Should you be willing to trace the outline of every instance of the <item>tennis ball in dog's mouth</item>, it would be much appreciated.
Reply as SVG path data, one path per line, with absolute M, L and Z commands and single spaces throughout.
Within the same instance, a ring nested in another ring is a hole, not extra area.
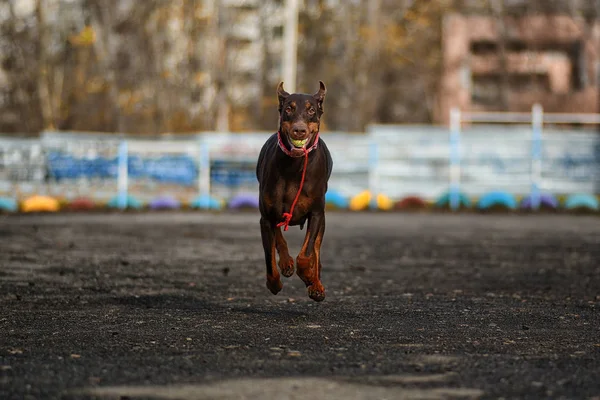
M 308 140 L 309 139 L 297 140 L 291 139 L 291 143 L 296 147 L 303 147 L 306 143 Z

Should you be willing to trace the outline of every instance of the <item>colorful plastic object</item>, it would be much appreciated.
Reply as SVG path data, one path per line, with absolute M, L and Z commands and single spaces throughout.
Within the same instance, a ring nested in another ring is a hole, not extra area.
M 239 194 L 230 199 L 229 204 L 228 203 L 229 208 L 236 209 L 241 209 L 248 208 L 257 209 L 259 206 L 259 200 L 257 195 L 253 194 Z
M 150 201 L 149 205 L 148 205 L 150 209 L 155 210 L 167 210 L 180 209 L 181 205 L 180 201 L 175 198 L 171 196 L 160 196 Z
M 0 197 L 0 211 L 5 212 L 14 212 L 18 211 L 18 203 L 15 199 L 3 197 Z
M 353 211 L 359 211 L 367 209 L 371 200 L 371 193 L 368 191 L 363 191 L 353 197 L 350 201 L 349 208 Z
M 437 208 L 446 208 L 450 207 L 450 192 L 445 192 L 435 201 L 434 206 Z M 459 207 L 464 208 L 469 208 L 473 205 L 470 199 L 464 192 L 459 192 Z
M 24 200 L 21 205 L 21 210 L 24 212 L 56 212 L 60 210 L 60 205 L 58 200 L 48 196 L 34 195 Z
M 209 196 L 203 195 L 193 199 L 190 205 L 191 208 L 209 210 L 217 210 L 221 209 L 221 202 L 218 200 Z
M 349 208 L 354 211 L 360 211 L 365 210 L 369 208 L 372 200 L 372 195 L 370 191 L 363 191 L 355 196 L 351 199 Z M 378 194 L 375 199 L 377 209 L 382 210 L 391 210 L 394 204 L 391 199 L 387 196 L 383 194 Z
M 87 211 L 92 210 L 96 207 L 95 203 L 92 199 L 85 197 L 79 197 L 69 202 L 67 207 L 69 210 L 76 211 Z
M 378 194 L 376 197 L 376 204 L 379 210 L 387 211 L 393 209 L 394 204 L 392 200 L 387 196 L 383 194 Z
M 428 207 L 428 203 L 423 199 L 417 196 L 408 196 L 395 203 L 394 208 L 398 210 L 414 210 L 425 209 Z
M 326 194 L 325 198 L 327 206 L 334 209 L 346 209 L 349 207 L 349 203 L 348 199 L 339 192 L 334 190 L 329 190 Z
M 143 206 L 142 202 L 136 198 L 130 195 L 128 195 L 126 201 L 126 208 L 133 209 L 141 209 Z M 110 208 L 119 208 L 119 196 L 114 196 L 106 205 Z
M 583 210 L 598 211 L 600 208 L 599 200 L 594 195 L 588 194 L 573 194 L 568 196 L 564 203 L 564 207 L 569 210 Z
M 559 203 L 557 198 L 550 194 L 542 193 L 539 197 L 539 204 L 541 209 L 550 209 L 555 210 L 559 207 Z M 520 207 L 522 209 L 532 209 L 532 198 L 530 194 L 521 200 Z
M 500 208 L 506 208 L 512 210 L 517 209 L 517 202 L 514 196 L 508 192 L 498 191 L 494 191 L 485 194 L 480 198 L 477 204 L 477 208 L 482 210 L 486 210 L 497 207 Z

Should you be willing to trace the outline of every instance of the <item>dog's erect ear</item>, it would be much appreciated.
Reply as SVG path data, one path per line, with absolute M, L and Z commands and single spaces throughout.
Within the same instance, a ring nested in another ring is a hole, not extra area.
M 321 81 L 319 81 L 320 86 L 319 90 L 312 96 L 317 100 L 318 107 L 321 112 L 323 112 L 323 103 L 327 90 L 324 83 Z
M 283 104 L 285 100 L 290 94 L 284 90 L 283 86 L 283 82 L 280 82 L 277 88 L 278 101 L 279 103 L 278 108 L 279 112 L 281 112 L 283 105 Z

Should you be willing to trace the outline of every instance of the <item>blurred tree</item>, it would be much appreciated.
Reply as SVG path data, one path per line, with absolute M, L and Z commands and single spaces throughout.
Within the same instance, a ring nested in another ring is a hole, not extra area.
M 0 81 L 2 85 L 2 96 L 1 101 L 2 115 L 0 128 L 5 131 L 22 132 L 32 132 L 39 131 L 43 125 L 36 88 L 38 71 L 37 62 L 37 33 L 28 26 L 35 26 L 35 16 L 30 13 L 23 15 L 23 11 L 18 11 L 13 1 L 4 0 L 1 4 L 3 18 L 0 27 L 0 54 L 2 58 L 1 62 Z
M 206 130 L 272 130 L 276 123 L 275 87 L 280 79 L 281 13 L 282 2 L 277 0 L 250 1 L 234 5 L 218 0 L 0 0 L 0 130 L 7 132 L 38 132 L 44 129 L 70 129 L 142 133 L 183 132 Z M 328 130 L 363 131 L 368 123 L 431 123 L 441 75 L 441 29 L 444 15 L 451 11 L 492 15 L 502 25 L 506 16 L 539 13 L 565 13 L 584 18 L 587 22 L 589 36 L 600 11 L 600 0 L 351 0 L 304 0 L 299 20 L 298 89 L 309 92 L 316 91 L 319 78 L 326 83 L 329 91 L 324 122 Z M 239 32 L 255 30 L 259 38 L 239 40 Z M 509 85 L 504 79 L 501 89 Z M 248 58 L 257 62 L 245 64 Z
M 308 4 L 300 19 L 302 36 L 300 53 L 299 83 L 308 90 L 313 87 L 317 78 L 325 81 L 333 94 L 328 100 L 327 123 L 334 129 L 353 131 L 362 131 L 367 123 L 412 122 L 432 122 L 433 107 L 441 64 L 441 23 L 443 15 L 452 8 L 452 1 L 405 0 L 401 1 L 381 0 L 365 0 L 350 2 L 339 8 L 326 7 L 327 1 L 319 0 L 308 0 Z

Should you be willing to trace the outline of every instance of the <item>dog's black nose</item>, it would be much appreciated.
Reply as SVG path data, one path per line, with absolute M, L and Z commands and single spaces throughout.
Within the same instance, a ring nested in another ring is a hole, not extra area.
M 304 124 L 294 124 L 292 127 L 292 136 L 296 139 L 302 139 L 306 137 L 308 133 L 308 127 Z

